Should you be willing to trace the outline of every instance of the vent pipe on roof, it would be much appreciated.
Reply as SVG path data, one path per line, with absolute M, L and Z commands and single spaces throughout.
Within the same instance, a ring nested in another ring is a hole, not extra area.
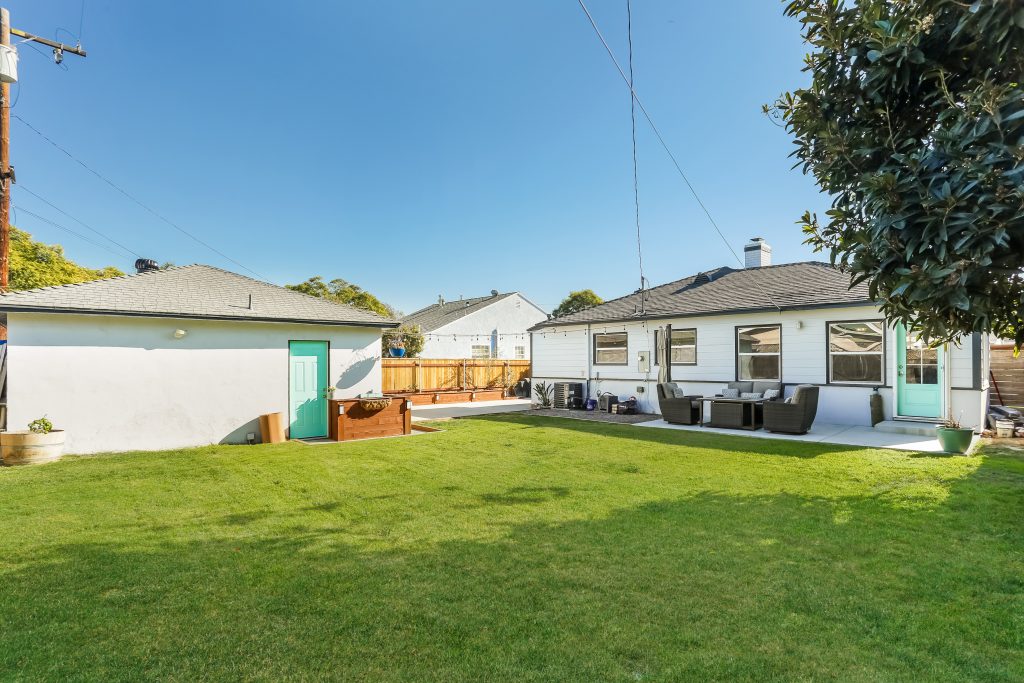
M 135 266 L 137 273 L 143 273 L 160 270 L 156 260 L 141 258 L 136 260 Z
M 771 254 L 772 250 L 762 237 L 753 237 L 750 242 L 744 247 L 745 263 L 745 268 L 754 268 L 767 266 L 771 265 Z
M 443 307 L 445 303 L 445 299 L 442 295 L 438 295 L 438 305 Z

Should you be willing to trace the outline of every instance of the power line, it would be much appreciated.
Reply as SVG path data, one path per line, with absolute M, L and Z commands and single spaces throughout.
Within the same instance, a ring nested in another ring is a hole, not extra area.
M 262 280 L 267 280 L 268 278 L 242 264 L 167 218 L 141 201 L 112 181 L 73 155 L 67 150 L 37 129 L 17 114 L 11 114 L 17 120 L 61 152 L 134 203 L 165 223 L 226 260 L 255 275 Z
M 640 219 L 638 188 L 638 174 L 636 128 L 636 99 L 633 93 L 634 74 L 633 69 L 633 57 L 631 23 L 631 0 L 626 0 L 627 12 L 627 27 L 629 78 L 629 83 L 631 94 L 631 119 L 634 199 L 640 281 L 640 290 L 641 294 L 640 303 L 641 311 L 645 311 L 644 280 Z
M 116 241 L 112 238 L 65 211 L 51 202 L 21 184 L 15 186 L 21 191 L 26 192 L 55 210 L 115 245 L 137 258 L 144 258 L 141 254 Z
M 15 206 L 18 212 L 26 214 L 77 237 L 82 240 L 107 251 L 120 259 L 125 259 L 124 255 L 116 252 L 105 245 L 90 238 L 76 231 L 20 206 Z
M 732 254 L 742 269 L 745 265 L 722 231 L 684 172 L 646 108 L 637 94 L 633 85 L 631 78 L 627 76 L 583 0 L 578 0 L 579 4 L 624 82 L 630 90 L 632 98 L 640 109 L 656 136 L 660 144 L 670 159 L 692 195 L 705 214 L 710 223 L 725 245 Z M 781 311 L 781 307 L 765 291 L 765 295 L 776 308 Z

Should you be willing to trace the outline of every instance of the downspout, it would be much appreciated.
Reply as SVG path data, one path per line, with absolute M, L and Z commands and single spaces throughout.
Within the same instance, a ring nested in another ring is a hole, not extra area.
M 592 364 L 592 346 L 591 323 L 588 323 L 586 333 L 586 354 L 587 362 L 586 385 L 586 395 L 587 399 L 591 399 L 591 386 Z

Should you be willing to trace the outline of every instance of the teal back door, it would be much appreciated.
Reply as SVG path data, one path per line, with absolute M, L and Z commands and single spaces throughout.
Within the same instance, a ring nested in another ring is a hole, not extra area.
M 941 348 L 930 348 L 901 325 L 896 327 L 897 355 L 897 401 L 896 412 L 897 416 L 912 417 L 939 418 L 942 414 L 943 352 Z
M 289 414 L 290 438 L 309 438 L 324 437 L 328 434 L 326 388 L 328 384 L 328 343 L 319 341 L 290 341 L 289 346 Z

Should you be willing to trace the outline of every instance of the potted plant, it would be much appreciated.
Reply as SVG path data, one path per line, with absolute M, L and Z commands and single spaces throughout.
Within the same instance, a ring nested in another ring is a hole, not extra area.
M 970 447 L 973 439 L 974 429 L 962 427 L 960 420 L 955 418 L 950 414 L 941 424 L 936 426 L 937 437 L 941 447 L 945 452 L 954 453 L 966 453 Z
M 22 465 L 42 463 L 57 460 L 62 456 L 65 440 L 64 430 L 55 430 L 51 421 L 44 416 L 29 423 L 27 431 L 13 431 L 0 433 L 0 457 L 5 465 Z
M 404 341 L 401 337 L 396 337 L 390 342 L 389 352 L 392 357 L 400 358 L 405 356 L 406 351 Z

